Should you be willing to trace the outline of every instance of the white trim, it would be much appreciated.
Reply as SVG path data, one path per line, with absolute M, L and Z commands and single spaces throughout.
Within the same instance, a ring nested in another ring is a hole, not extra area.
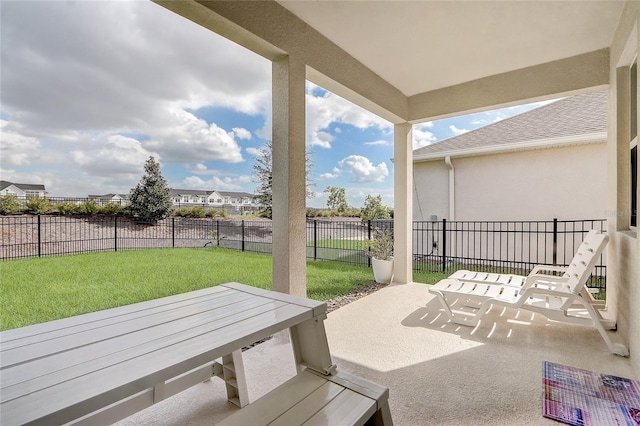
M 445 158 L 445 163 L 449 170 L 449 220 L 454 221 L 455 219 L 455 169 L 452 161 L 450 155 Z
M 563 146 L 596 143 L 607 143 L 607 131 L 593 133 L 553 138 L 548 138 L 529 141 L 470 148 L 445 151 L 434 153 L 414 155 L 413 161 L 417 162 L 443 159 L 447 157 L 466 157 L 529 150 L 559 147 Z

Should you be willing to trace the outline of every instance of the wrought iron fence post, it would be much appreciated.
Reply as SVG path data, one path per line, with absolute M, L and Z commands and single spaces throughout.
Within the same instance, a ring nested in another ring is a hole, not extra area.
M 313 247 L 313 259 L 316 260 L 317 260 L 317 219 L 314 219 L 313 224 L 313 238 L 314 242 Z
M 554 217 L 553 222 L 553 238 L 552 259 L 552 263 L 553 265 L 557 265 L 557 250 L 558 228 L 558 219 Z
M 216 220 L 216 241 L 218 248 L 220 245 L 220 234 L 219 225 L 220 221 L 218 220 Z
M 39 213 L 37 216 L 37 225 L 38 223 L 37 232 L 38 252 L 38 257 L 41 257 L 41 216 Z
M 117 227 L 118 217 L 116 214 L 114 217 L 114 251 L 118 252 L 116 251 L 118 250 L 117 243 L 117 237 L 118 239 L 117 231 Z
M 242 249 L 241 251 L 245 252 L 245 222 L 243 219 L 241 222 L 241 239 Z
M 172 222 L 171 220 L 172 226 L 172 248 L 175 248 L 175 217 L 172 217 Z
M 372 225 L 372 221 L 370 218 L 367 222 L 368 239 L 369 243 L 371 241 Z M 372 265 L 371 257 L 369 256 L 367 256 L 367 263 L 368 267 L 371 267 Z M 370 247 L 369 250 L 370 252 Z
M 446 269 L 446 259 L 447 241 L 446 234 L 447 226 L 446 228 L 447 222 L 446 218 L 443 218 L 442 225 L 442 273 L 445 273 Z

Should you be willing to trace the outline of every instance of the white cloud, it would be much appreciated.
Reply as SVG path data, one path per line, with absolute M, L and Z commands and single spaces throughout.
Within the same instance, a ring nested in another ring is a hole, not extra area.
M 210 105 L 224 106 L 250 114 L 260 114 L 266 110 L 270 96 L 270 62 L 199 26 L 151 2 L 10 2 L 2 6 L 2 30 L 3 46 L 12 46 L 2 51 L 3 63 L 11 64 L 2 68 L 3 92 L 3 111 L 30 128 L 34 134 L 45 131 L 70 129 L 99 130 L 111 133 L 148 126 L 164 126 L 167 110 L 175 107 L 195 109 Z
M 368 158 L 358 155 L 351 155 L 338 162 L 341 171 L 353 174 L 352 182 L 383 182 L 389 174 L 386 163 L 382 162 L 375 167 Z
M 227 191 L 244 191 L 244 185 L 250 182 L 252 177 L 243 175 L 236 177 L 227 177 L 221 178 L 217 176 L 214 176 L 206 180 L 198 176 L 187 176 L 181 183 L 181 188 L 186 189 L 218 190 Z
M 247 153 L 253 156 L 257 156 L 261 155 L 261 151 L 260 148 L 250 147 L 249 147 L 244 150 L 247 152 Z
M 321 91 L 316 85 L 307 82 L 306 108 L 307 136 L 307 143 L 310 145 L 316 145 L 325 148 L 330 148 L 333 137 L 327 131 L 332 123 L 339 123 L 348 124 L 362 130 L 373 127 L 383 130 L 387 130 L 392 127 L 391 123 L 330 92 Z
M 433 122 L 427 122 L 425 123 L 417 124 L 413 126 L 413 149 L 417 149 L 422 147 L 433 143 L 437 141 L 437 139 L 433 133 L 427 130 L 433 127 Z
M 167 118 L 169 122 L 165 128 L 150 131 L 152 140 L 143 142 L 144 147 L 162 154 L 165 158 L 170 158 L 171 162 L 190 163 L 201 160 L 217 160 L 234 163 L 243 161 L 240 147 L 233 137 L 234 132 L 230 133 L 219 127 L 214 123 L 210 124 L 189 112 L 182 110 L 174 110 Z
M 364 145 L 375 146 L 390 146 L 393 144 L 389 141 L 383 140 L 376 140 L 378 141 L 364 142 Z
M 2 115 L 10 122 L 2 128 L 2 163 L 15 166 L 13 176 L 26 176 L 29 183 L 39 173 L 47 177 L 52 195 L 84 196 L 88 193 L 119 192 L 134 185 L 141 176 L 144 161 L 151 153 L 162 158 L 164 164 L 177 163 L 192 164 L 211 159 L 234 163 L 243 160 L 237 140 L 249 140 L 252 134 L 245 128 L 222 129 L 198 119 L 190 112 L 205 107 L 222 107 L 252 115 L 270 115 L 271 91 L 271 65 L 269 61 L 151 2 L 8 2 L 2 5 L 1 26 Z
M 232 131 L 233 135 L 231 136 L 235 135 L 236 138 L 246 140 L 250 140 L 252 137 L 251 132 L 246 129 L 242 128 L 233 128 Z
M 341 170 L 336 167 L 335 166 L 332 172 L 333 173 L 325 173 L 320 175 L 319 178 L 322 179 L 333 179 L 338 178 L 341 174 Z
M 450 125 L 449 127 L 453 134 L 456 136 L 463 134 L 468 132 L 469 130 L 462 128 L 464 129 L 459 129 L 454 125 Z
M 195 173 L 196 172 L 205 172 L 208 170 L 207 166 L 203 163 L 198 163 L 193 167 Z
M 8 121 L 4 120 L 0 120 L 0 130 L 1 140 L 0 151 L 3 165 L 23 166 L 31 164 L 32 161 L 40 156 L 40 152 L 41 144 L 36 138 L 32 137 L 22 136 L 11 128 Z
M 140 142 L 132 138 L 126 137 L 119 135 L 112 135 L 107 138 L 106 142 L 98 140 L 81 150 L 75 150 L 70 153 L 71 161 L 77 165 L 86 173 L 99 176 L 111 176 L 118 174 L 141 175 L 145 161 L 154 153 L 145 149 Z

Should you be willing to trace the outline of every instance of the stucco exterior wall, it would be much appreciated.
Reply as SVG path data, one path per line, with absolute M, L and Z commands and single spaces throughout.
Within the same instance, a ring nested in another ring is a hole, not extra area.
M 413 219 L 417 221 L 430 221 L 432 215 L 437 216 L 437 221 L 445 218 L 449 219 L 449 211 L 448 202 L 449 186 L 448 169 L 443 159 L 428 162 L 414 163 L 414 174 Z
M 618 327 L 617 336 L 629 347 L 631 363 L 637 376 L 640 375 L 640 238 L 637 228 L 629 228 L 629 118 L 622 110 L 622 106 L 629 103 L 628 97 L 617 88 L 625 83 L 619 79 L 618 68 L 630 65 L 639 50 L 638 44 L 638 27 L 640 23 L 640 2 L 628 2 L 623 13 L 610 50 L 609 135 L 607 155 L 608 161 L 608 232 L 611 240 L 608 245 L 607 308 L 617 321 Z
M 607 148 L 605 143 L 596 143 L 554 148 L 451 159 L 455 173 L 454 218 L 449 214 L 449 171 L 443 160 L 414 163 L 415 176 L 414 219 L 419 220 L 421 209 L 423 220 L 429 220 L 429 215 L 437 214 L 439 219 L 460 220 L 544 220 L 598 219 L 605 218 L 607 209 L 607 189 L 606 156 Z

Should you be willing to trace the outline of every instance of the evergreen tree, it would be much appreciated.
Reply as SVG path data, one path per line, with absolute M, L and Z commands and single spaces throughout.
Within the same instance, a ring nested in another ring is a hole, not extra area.
M 130 204 L 129 208 L 133 216 L 143 221 L 154 222 L 169 216 L 172 210 L 172 202 L 169 189 L 165 180 L 160 171 L 159 162 L 158 164 L 152 155 L 146 162 L 144 167 L 145 173 L 139 183 L 130 192 Z

